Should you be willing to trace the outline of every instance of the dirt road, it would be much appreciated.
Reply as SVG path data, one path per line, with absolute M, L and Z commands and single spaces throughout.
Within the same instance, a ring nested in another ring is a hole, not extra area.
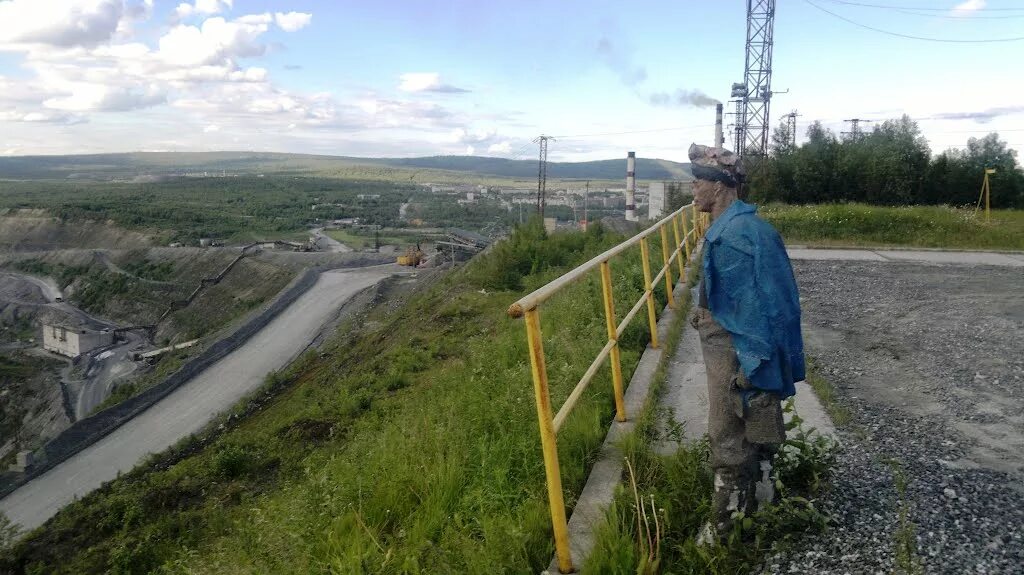
M 89 415 L 98 406 L 111 395 L 114 385 L 133 373 L 139 368 L 138 363 L 132 360 L 131 356 L 136 350 L 145 348 L 148 343 L 142 333 L 129 331 L 121 333 L 126 341 L 98 353 L 90 352 L 90 363 L 83 380 L 70 379 L 68 372 L 63 375 L 65 383 L 71 392 L 74 401 L 75 419 L 81 419 Z
M 135 466 L 147 454 L 160 451 L 201 428 L 216 415 L 259 386 L 268 372 L 281 368 L 302 352 L 341 305 L 359 291 L 380 281 L 391 273 L 388 267 L 347 271 L 338 270 L 323 273 L 314 286 L 273 320 L 269 325 L 239 348 L 132 420 L 91 446 L 22 487 L 0 501 L 0 510 L 23 528 L 32 528 L 39 525 L 76 497 L 80 497 Z
M 769 561 L 769 573 L 1019 573 L 1024 561 L 1024 400 L 1024 275 L 1016 265 L 942 265 L 869 260 L 865 261 L 793 261 L 802 301 L 806 349 L 818 371 L 836 387 L 841 402 L 850 412 L 852 420 L 838 431 L 843 447 L 837 463 L 833 489 L 823 505 L 835 520 L 827 533 L 806 537 L 796 548 Z

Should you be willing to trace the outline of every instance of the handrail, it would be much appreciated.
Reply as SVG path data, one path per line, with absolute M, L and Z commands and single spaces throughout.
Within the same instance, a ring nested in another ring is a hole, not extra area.
M 685 272 L 684 261 L 689 261 L 708 224 L 707 215 L 700 213 L 691 202 L 625 241 L 609 249 L 520 299 L 510 306 L 508 313 L 511 318 L 525 317 L 525 322 L 536 405 L 545 465 L 549 503 L 553 526 L 558 567 L 563 574 L 573 571 L 557 451 L 556 436 L 605 360 L 610 360 L 617 421 L 626 421 L 620 354 L 618 340 L 646 303 L 651 347 L 658 348 L 657 317 L 654 294 L 656 288 L 664 278 L 664 288 L 669 307 L 674 307 L 672 265 L 675 261 L 679 271 L 678 280 L 683 281 Z M 539 312 L 540 305 L 565 288 L 578 281 L 595 269 L 600 270 L 607 337 L 607 341 L 555 415 L 552 414 Z M 610 260 L 636 244 L 640 245 L 644 279 L 644 291 L 638 302 L 634 303 L 621 322 L 616 322 Z M 662 265 L 656 275 L 651 276 L 649 236 L 656 234 L 661 243 Z M 687 210 L 692 216 L 692 229 L 688 229 Z M 674 239 L 674 247 L 669 245 L 669 225 Z
M 568 285 L 575 282 L 600 265 L 601 262 L 606 261 L 619 254 L 654 232 L 666 223 L 677 217 L 687 208 L 693 205 L 688 204 L 650 227 L 627 240 L 609 249 L 520 299 L 510 306 L 508 313 L 512 318 L 521 318 L 526 311 L 535 308 Z

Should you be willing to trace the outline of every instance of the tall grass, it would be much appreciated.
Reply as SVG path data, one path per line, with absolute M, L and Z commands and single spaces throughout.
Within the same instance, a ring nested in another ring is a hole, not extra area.
M 774 226 L 787 242 L 827 245 L 874 246 L 905 246 L 968 249 L 1001 249 L 1024 250 L 1024 210 L 996 210 L 992 212 L 991 223 L 986 222 L 983 213 L 977 213 L 971 208 L 955 208 L 940 206 L 885 207 L 860 204 L 828 204 L 801 206 L 778 204 L 769 204 L 759 208 L 759 214 Z
M 595 228 L 585 234 L 557 235 L 545 241 L 539 226 L 521 230 L 516 240 L 456 272 L 392 312 L 386 306 L 361 321 L 356 335 L 342 336 L 290 373 L 274 378 L 290 384 L 244 419 L 226 418 L 228 430 L 207 442 L 186 442 L 154 469 L 132 474 L 79 501 L 0 558 L 0 571 L 63 573 L 349 573 L 484 572 L 535 573 L 546 565 L 553 552 L 544 478 L 523 324 L 504 315 L 514 300 L 621 239 Z M 554 406 L 560 405 L 606 338 L 596 273 L 543 306 L 541 316 Z M 614 411 L 607 370 L 602 370 L 558 437 L 567 503 L 573 506 Z M 613 261 L 619 318 L 642 293 L 639 254 L 632 254 Z M 622 340 L 624 377 L 630 376 L 647 341 L 643 322 L 637 320 Z M 494 282 L 495 270 L 519 270 Z

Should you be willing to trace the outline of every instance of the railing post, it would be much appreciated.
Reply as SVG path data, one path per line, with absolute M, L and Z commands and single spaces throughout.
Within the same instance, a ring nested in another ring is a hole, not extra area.
M 673 250 L 676 254 L 676 259 L 679 271 L 679 280 L 682 282 L 685 276 L 685 265 L 683 259 L 680 236 L 680 231 L 677 219 L 672 217 L 672 224 L 676 248 Z
M 647 300 L 648 317 L 651 340 L 650 344 L 652 348 L 658 349 L 657 322 L 653 290 L 652 285 L 651 278 L 648 237 L 641 238 L 641 250 L 644 279 L 645 296 Z
M 623 387 L 620 354 L 617 338 L 614 304 L 609 261 L 605 260 L 600 265 L 601 279 L 607 330 L 609 341 L 616 341 L 610 351 L 610 360 L 616 409 L 616 419 L 621 422 L 626 421 L 626 415 L 623 396 Z
M 663 262 L 665 284 L 666 294 L 668 306 L 673 308 L 675 307 L 673 294 L 674 284 L 672 277 L 672 271 L 669 259 L 670 255 L 667 233 L 664 224 L 659 229 L 661 238 Z
M 538 419 L 546 474 L 549 503 L 555 539 L 556 556 L 559 569 L 562 573 L 569 573 L 573 571 L 568 535 L 567 523 L 561 482 L 556 438 L 552 416 L 541 330 L 538 309 L 534 308 L 525 312 L 525 320 Z
M 680 219 L 682 223 L 682 231 L 684 238 L 684 246 L 686 257 L 686 261 L 689 262 L 690 261 L 691 251 L 689 233 L 685 211 L 680 213 Z
M 695 233 L 695 243 L 694 247 L 697 248 L 697 240 L 699 240 L 701 236 L 699 211 L 695 203 L 691 207 L 692 212 L 693 226 Z

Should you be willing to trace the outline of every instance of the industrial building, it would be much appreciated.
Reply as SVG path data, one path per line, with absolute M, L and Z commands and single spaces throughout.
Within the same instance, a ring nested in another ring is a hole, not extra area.
M 114 333 L 108 330 L 102 331 L 95 331 L 82 328 L 70 327 L 57 324 L 43 324 L 43 349 L 73 358 L 97 348 L 106 346 L 114 343 Z

